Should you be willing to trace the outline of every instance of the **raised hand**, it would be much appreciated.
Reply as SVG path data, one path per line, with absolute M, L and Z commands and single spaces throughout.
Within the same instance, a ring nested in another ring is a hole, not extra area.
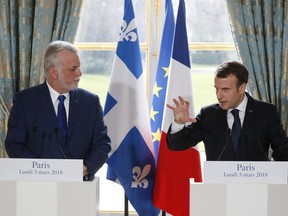
M 180 100 L 178 100 L 174 98 L 173 101 L 175 105 L 176 106 L 169 105 L 171 104 L 166 104 L 167 107 L 173 111 L 174 115 L 174 121 L 179 124 L 184 124 L 187 122 L 191 122 L 193 123 L 197 121 L 195 118 L 191 118 L 189 115 L 189 109 L 190 103 L 187 101 L 182 98 L 184 97 L 179 96 L 178 99 Z

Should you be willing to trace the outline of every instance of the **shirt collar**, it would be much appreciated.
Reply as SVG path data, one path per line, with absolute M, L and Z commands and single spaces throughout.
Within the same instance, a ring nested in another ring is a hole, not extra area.
M 53 104 L 54 103 L 58 101 L 58 97 L 60 94 L 50 86 L 48 82 L 46 80 L 46 83 L 48 87 Z M 62 94 L 63 95 L 67 98 L 66 99 L 69 99 L 69 92 Z M 65 100 L 67 101 L 69 100 Z
M 237 109 L 241 112 L 245 112 L 248 101 L 248 98 L 246 94 L 244 94 L 244 98 L 240 104 L 238 105 L 239 106 L 232 109 L 229 109 L 228 112 L 229 113 L 232 111 L 230 110 Z

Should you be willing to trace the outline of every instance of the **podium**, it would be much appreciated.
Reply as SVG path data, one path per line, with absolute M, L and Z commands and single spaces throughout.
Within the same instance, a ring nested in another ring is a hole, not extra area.
M 0 181 L 0 215 L 7 216 L 77 216 L 81 215 L 90 216 L 98 216 L 99 204 L 99 179 L 97 178 L 92 182 L 44 182 L 22 181 Z
M 288 185 L 258 184 L 212 184 L 190 183 L 190 216 L 256 216 L 287 216 L 288 212 Z
M 30 174 L 29 181 L 27 175 L 16 173 L 16 176 L 21 179 L 7 179 L 12 177 L 11 173 L 2 173 L 0 180 L 0 215 L 7 216 L 77 216 L 81 215 L 90 216 L 99 216 L 99 179 L 97 176 L 92 182 L 74 181 L 64 180 L 54 180 L 54 174 L 52 175 L 54 169 L 60 170 L 63 176 L 59 176 L 59 179 L 63 177 L 68 179 L 69 175 L 68 170 L 62 165 L 58 165 L 58 163 L 67 163 L 67 166 L 74 162 L 65 161 L 45 160 L 45 162 L 50 164 L 53 170 L 49 167 L 45 173 L 47 180 L 45 181 L 41 175 L 40 177 Z M 0 161 L 0 165 L 15 164 L 16 159 L 4 159 Z M 20 159 L 19 161 L 23 164 L 27 163 L 30 164 L 30 159 Z M 82 162 L 80 162 L 81 168 L 79 174 L 77 169 L 77 176 L 80 175 L 82 180 Z M 41 171 L 41 168 L 35 168 L 32 173 L 40 174 L 34 170 Z M 42 162 L 41 159 L 37 159 L 38 162 Z M 51 180 L 48 179 L 51 174 Z M 68 173 L 66 177 L 64 173 Z M 37 180 L 30 180 L 33 178 Z
M 261 167 L 261 173 L 267 173 L 267 176 L 271 176 L 271 181 L 276 181 L 269 169 L 265 170 L 262 170 L 263 167 L 268 167 L 272 164 L 275 165 L 275 169 L 283 170 L 286 183 L 269 183 L 267 179 L 259 179 L 260 183 L 256 182 L 256 178 L 252 179 L 250 183 L 246 178 L 251 178 L 252 175 L 248 175 L 243 180 L 243 174 L 240 178 L 239 172 L 246 173 L 242 171 L 237 171 L 234 180 L 230 175 L 228 183 L 225 183 L 224 180 L 228 178 L 223 176 L 223 182 L 218 177 L 223 175 L 219 175 L 215 174 L 215 179 L 216 183 L 213 183 L 209 178 L 206 182 L 204 177 L 204 183 L 195 183 L 191 179 L 190 184 L 190 216 L 251 216 L 288 216 L 288 196 L 287 173 L 287 163 L 262 162 L 259 169 L 259 163 L 249 162 L 249 167 L 252 166 L 256 169 L 249 173 L 256 175 Z M 211 167 L 207 170 L 213 170 L 213 172 L 227 173 L 227 170 L 222 170 L 227 166 L 227 162 L 223 162 L 222 166 L 218 161 L 215 168 Z M 232 167 L 237 163 L 248 163 L 246 162 L 231 162 Z M 282 182 L 281 178 L 278 182 Z M 205 172 L 205 165 L 204 167 L 204 174 Z

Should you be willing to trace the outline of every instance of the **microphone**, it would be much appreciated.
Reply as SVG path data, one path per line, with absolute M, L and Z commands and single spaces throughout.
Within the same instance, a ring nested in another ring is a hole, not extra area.
M 41 138 L 41 147 L 40 151 L 38 155 L 38 158 L 40 158 L 40 156 L 42 153 L 43 149 L 44 141 L 46 137 L 46 133 L 44 132 L 43 131 Z
M 34 126 L 31 131 L 30 135 L 29 135 L 27 143 L 23 145 L 21 151 L 19 153 L 18 157 L 21 157 L 24 152 L 25 155 L 25 151 L 30 151 L 30 145 L 31 145 L 37 131 L 37 126 Z
M 230 136 L 231 136 L 231 130 L 232 129 L 228 128 L 226 130 L 226 137 L 225 144 L 217 160 L 218 161 L 220 161 L 221 158 L 228 145 Z
M 66 160 L 67 158 L 67 157 L 63 150 L 59 144 L 59 131 L 58 127 L 55 127 L 54 130 L 55 133 L 57 138 L 57 142 L 56 142 L 58 147 L 61 152 L 61 153 Z
M 37 127 L 35 125 L 32 129 L 32 133 L 36 133 L 37 129 Z
M 257 140 L 258 146 L 265 157 L 266 161 L 270 161 L 269 159 L 269 155 L 268 157 L 267 155 L 262 147 L 259 134 L 257 131 Z
M 28 150 L 30 145 L 31 145 L 36 133 L 38 128 L 36 127 L 38 126 L 34 126 L 31 131 L 31 135 L 29 137 L 28 143 L 27 143 L 26 147 Z
M 55 127 L 54 130 L 55 133 L 57 138 L 57 145 L 61 152 L 61 153 L 65 159 L 68 159 L 67 155 L 65 153 L 59 144 L 59 131 L 58 127 Z M 90 177 L 90 174 L 89 173 L 84 176 L 83 177 L 83 181 L 89 181 Z

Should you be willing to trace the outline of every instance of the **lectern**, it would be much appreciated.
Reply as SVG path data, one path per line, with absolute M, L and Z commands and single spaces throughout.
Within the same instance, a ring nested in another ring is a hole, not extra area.
M 36 159 L 0 159 L 0 167 L 5 165 L 6 169 L 9 164 L 18 165 L 15 172 L 15 179 L 11 179 L 12 177 L 14 167 L 9 166 L 12 171 L 0 174 L 0 215 L 7 216 L 77 216 L 81 215 L 90 216 L 99 216 L 99 178 L 97 177 L 91 182 L 75 181 L 75 179 L 79 179 L 77 173 L 69 182 L 69 169 L 64 168 L 67 165 L 71 170 L 75 170 L 68 164 L 75 166 L 76 172 L 80 172 L 79 174 L 82 180 L 82 161 L 75 161 L 68 161 L 64 160 L 60 161 Z M 40 164 L 44 164 L 48 165 L 44 168 L 39 166 L 32 168 L 29 166 L 35 161 Z M 57 170 L 59 175 L 58 177 L 59 181 L 55 177 L 55 170 Z M 63 163 L 67 164 L 63 168 Z M 46 174 L 46 178 L 42 177 Z M 28 172 L 21 172 L 25 170 Z M 35 176 L 33 178 L 33 172 Z
M 208 167 L 208 170 L 213 170 L 216 176 L 215 183 L 210 179 L 205 183 L 205 174 L 204 175 L 204 183 L 195 183 L 191 179 L 190 186 L 190 216 L 263 216 L 288 216 L 288 196 L 287 173 L 288 163 L 260 162 L 231 162 L 230 164 L 218 162 L 210 166 L 217 166 L 212 169 Z M 279 170 L 284 178 L 278 180 L 272 176 L 274 171 L 269 171 L 269 166 L 274 166 L 274 170 Z M 243 165 L 251 170 L 237 170 L 237 164 Z M 229 180 L 225 179 L 225 173 L 231 173 L 235 176 L 229 176 Z M 205 172 L 205 164 L 202 170 Z M 257 175 L 259 179 L 252 177 Z M 268 183 L 271 179 L 272 183 Z M 261 178 L 259 173 L 262 173 Z

